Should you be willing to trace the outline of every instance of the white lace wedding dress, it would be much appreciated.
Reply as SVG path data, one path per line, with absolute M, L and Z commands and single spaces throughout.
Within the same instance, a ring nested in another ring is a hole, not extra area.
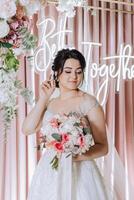
M 110 194 L 107 190 L 106 186 L 95 161 L 95 160 L 76 162 L 72 162 L 72 158 L 70 155 L 67 159 L 65 154 L 62 155 L 59 168 L 58 171 L 52 169 L 50 163 L 55 154 L 56 153 L 52 150 L 45 150 L 45 151 L 42 157 L 39 162 L 34 174 L 30 188 L 28 196 L 28 200 L 111 200 Z M 45 113 L 43 122 L 43 126 L 45 126 L 45 119 L 49 119 L 55 115 L 51 112 L 47 110 Z

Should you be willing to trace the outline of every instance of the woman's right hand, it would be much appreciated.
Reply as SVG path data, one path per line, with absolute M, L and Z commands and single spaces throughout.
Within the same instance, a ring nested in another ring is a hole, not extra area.
M 44 98 L 49 100 L 49 99 L 53 93 L 56 87 L 55 80 L 45 80 L 47 81 L 43 81 L 40 88 L 40 98 Z
M 49 102 L 49 100 L 56 87 L 55 85 L 55 81 L 50 79 L 47 80 L 42 82 L 41 86 L 40 87 L 40 92 L 39 96 L 40 96 L 37 102 L 25 119 L 23 123 L 23 125 L 22 129 L 24 134 L 27 135 L 34 133 L 40 130 L 41 126 L 42 126 L 42 122 L 44 114 L 44 112 L 47 108 L 47 106 Z

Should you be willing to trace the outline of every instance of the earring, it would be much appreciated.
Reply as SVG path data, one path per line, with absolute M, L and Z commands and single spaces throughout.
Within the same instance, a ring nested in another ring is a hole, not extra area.
M 59 82 L 60 81 L 56 80 L 56 87 L 60 88 L 59 87 Z

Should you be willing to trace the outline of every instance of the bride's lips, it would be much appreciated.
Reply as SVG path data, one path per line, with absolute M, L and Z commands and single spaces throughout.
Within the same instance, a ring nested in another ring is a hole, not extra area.
M 71 83 L 76 83 L 78 81 L 68 81 Z

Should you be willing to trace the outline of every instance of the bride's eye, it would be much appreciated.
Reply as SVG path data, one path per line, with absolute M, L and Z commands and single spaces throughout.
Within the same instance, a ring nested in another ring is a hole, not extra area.
M 65 73 L 72 73 L 69 71 L 65 71 Z
M 77 71 L 74 73 L 79 74 L 83 73 L 81 72 L 83 71 Z M 69 73 L 68 74 L 72 72 L 70 71 L 65 71 L 65 73 Z
M 75 73 L 80 74 L 83 73 L 81 72 L 83 71 L 79 71 Z

